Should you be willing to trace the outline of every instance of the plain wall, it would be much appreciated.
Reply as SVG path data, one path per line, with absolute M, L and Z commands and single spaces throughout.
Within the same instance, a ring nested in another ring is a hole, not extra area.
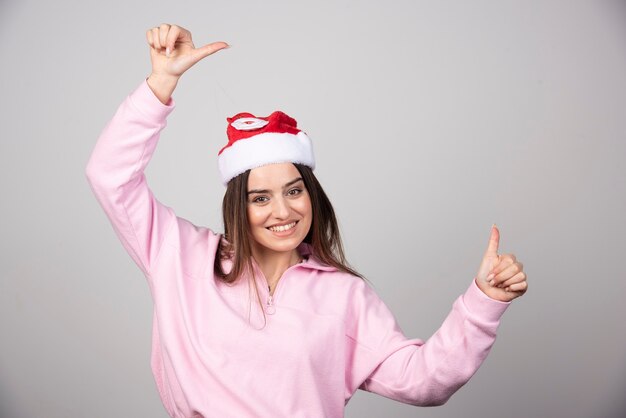
M 318 165 L 315 172 L 335 205 L 349 261 L 373 283 L 407 336 L 426 339 L 441 325 L 454 299 L 466 289 L 480 265 L 493 221 L 501 228 L 500 253 L 513 253 L 524 265 L 530 289 L 505 312 L 492 352 L 472 379 L 442 407 L 418 408 L 358 390 L 346 408 L 346 417 L 616 417 L 625 414 L 626 338 L 625 212 L 626 102 L 626 9 L 624 1 L 242 1 L 167 2 L 163 1 L 2 1 L 0 5 L 0 79 L 3 105 L 0 114 L 0 237 L 0 416 L 13 418 L 48 417 L 166 417 L 150 369 L 152 303 L 145 279 L 119 242 L 86 182 L 84 167 L 100 133 L 123 99 L 150 74 L 150 61 L 145 31 L 166 21 L 190 29 L 196 46 L 224 40 L 233 46 L 203 60 L 185 74 L 173 95 L 177 103 L 146 173 L 157 198 L 194 223 L 222 231 L 220 208 L 224 189 L 217 176 L 216 153 L 226 141 L 226 117 L 244 111 L 265 116 L 278 108 L 293 116 L 314 141 Z

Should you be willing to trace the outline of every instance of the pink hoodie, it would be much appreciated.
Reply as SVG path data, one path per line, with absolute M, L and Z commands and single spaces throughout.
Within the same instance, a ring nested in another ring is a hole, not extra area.
M 174 98 L 164 106 L 144 81 L 124 100 L 99 137 L 86 168 L 89 183 L 123 245 L 147 278 L 154 303 L 152 356 L 151 363 L 157 387 L 165 408 L 171 417 L 343 417 L 345 406 L 358 388 L 405 403 L 416 405 L 441 405 L 473 375 L 487 355 L 494 341 L 501 316 L 510 304 L 491 299 L 482 292 L 473 280 L 464 294 L 457 298 L 441 327 L 428 341 L 407 338 L 400 329 L 391 311 L 366 282 L 321 263 L 304 243 L 299 248 L 306 260 L 289 268 L 279 282 L 272 299 L 262 273 L 256 264 L 258 292 L 266 312 L 266 324 L 254 290 L 246 276 L 230 287 L 216 279 L 213 272 L 214 259 L 220 235 L 176 215 L 173 210 L 156 200 L 146 181 L 144 170 L 151 159 L 167 117 L 175 108 Z M 222 264 L 227 272 L 230 267 L 230 260 Z

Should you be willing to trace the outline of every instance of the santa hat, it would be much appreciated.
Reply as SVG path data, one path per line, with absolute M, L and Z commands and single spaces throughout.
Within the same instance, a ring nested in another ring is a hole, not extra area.
M 314 169 L 315 162 L 311 140 L 305 133 L 297 128 L 297 121 L 281 111 L 275 111 L 266 117 L 258 117 L 246 112 L 240 113 L 227 119 L 228 123 L 227 129 L 228 143 L 218 152 L 218 165 L 222 182 L 225 186 L 233 178 L 249 169 L 259 167 L 267 164 L 289 162 L 302 164 Z

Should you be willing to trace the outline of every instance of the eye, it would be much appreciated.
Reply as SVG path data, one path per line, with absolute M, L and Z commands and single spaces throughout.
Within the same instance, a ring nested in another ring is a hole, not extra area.
M 270 200 L 265 196 L 259 196 L 255 198 L 253 198 L 252 203 L 264 203 L 268 201 L 266 200 Z
M 290 189 L 288 192 L 289 195 L 294 196 L 299 194 L 302 193 L 302 190 L 298 188 L 292 188 L 294 189 Z

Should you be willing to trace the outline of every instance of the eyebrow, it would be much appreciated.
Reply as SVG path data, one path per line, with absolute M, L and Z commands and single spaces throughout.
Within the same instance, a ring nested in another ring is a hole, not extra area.
M 283 186 L 283 189 L 288 187 L 298 182 L 303 180 L 302 177 L 299 177 L 295 179 L 290 181 Z M 247 196 L 248 195 L 256 193 L 268 193 L 271 191 L 267 189 L 261 190 L 255 189 L 247 192 Z

